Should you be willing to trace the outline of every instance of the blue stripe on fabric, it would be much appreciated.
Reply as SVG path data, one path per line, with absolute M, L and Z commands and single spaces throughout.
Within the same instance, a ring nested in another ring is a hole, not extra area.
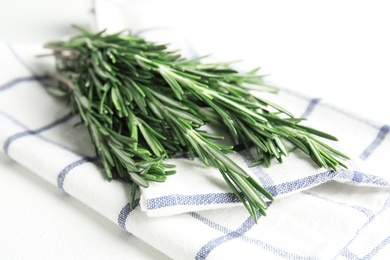
M 224 235 L 211 240 L 202 247 L 198 252 L 195 258 L 197 260 L 204 259 L 208 258 L 207 257 L 215 248 L 228 241 L 242 236 L 247 232 L 253 227 L 255 223 L 254 219 L 250 216 L 243 223 L 238 229 L 227 233 Z
M 56 146 L 64 149 L 70 152 L 75 155 L 82 156 L 88 156 L 85 154 L 81 154 L 77 151 L 66 146 L 60 143 L 56 142 L 53 141 L 43 136 L 39 135 L 36 136 L 36 137 L 48 143 L 52 144 Z M 0 111 L 0 115 L 4 116 L 12 122 L 21 127 L 25 129 L 28 129 L 28 127 L 18 120 L 10 115 L 2 111 Z M 100 167 L 99 164 L 98 166 Z
M 342 171 L 340 171 L 337 177 L 343 179 L 350 180 L 352 181 L 347 184 L 353 185 L 368 184 L 373 184 L 379 186 L 386 187 L 390 187 L 390 183 L 385 179 L 381 177 L 373 175 L 362 173 L 364 172 L 345 170 Z
M 148 199 L 146 203 L 147 205 L 147 209 L 151 210 L 178 205 L 210 205 L 232 203 L 239 203 L 240 201 L 234 193 L 209 193 L 207 194 L 186 195 L 180 194 L 175 194 L 167 195 L 152 199 Z
M 211 227 L 216 230 L 226 234 L 231 232 L 232 231 L 222 225 L 215 222 L 207 218 L 196 212 L 188 212 L 187 214 L 205 224 L 210 227 Z
M 318 98 L 315 98 L 311 99 L 309 104 L 308 106 L 301 116 L 303 118 L 307 118 L 313 111 L 316 105 L 319 103 L 320 99 Z
M 353 174 L 352 181 L 352 182 L 357 183 L 361 183 L 363 180 L 363 176 L 360 172 L 356 172 Z
M 49 77 L 34 76 L 30 76 L 28 77 L 20 77 L 13 80 L 0 86 L 0 92 L 13 87 L 19 84 L 19 83 L 31 81 L 41 81 L 46 79 Z
M 361 117 L 356 114 L 350 112 L 340 107 L 335 106 L 332 104 L 322 102 L 318 105 L 334 110 L 341 114 L 349 117 L 350 118 L 363 123 L 377 129 L 380 129 L 381 125 L 380 125 L 376 122 L 371 121 L 364 117 Z M 297 97 L 304 100 L 311 100 L 312 98 L 290 89 L 282 88 L 280 88 L 280 91 L 282 91 L 286 93 L 295 97 Z
M 97 157 L 92 157 L 94 158 L 89 157 L 85 157 L 81 159 L 69 164 L 65 168 L 61 170 L 57 177 L 57 185 L 60 189 L 64 190 L 64 183 L 65 179 L 71 170 L 79 166 L 89 162 L 93 162 L 93 161 L 97 160 Z
M 371 252 L 362 258 L 362 260 L 367 260 L 371 259 L 382 249 L 387 245 L 390 243 L 390 236 L 389 236 L 382 241 L 373 249 L 372 250 Z
M 184 195 L 180 194 L 167 195 L 155 198 L 148 199 L 146 203 L 149 210 L 153 210 L 178 205 L 206 205 L 228 203 L 240 203 L 239 199 L 238 199 L 234 193 L 211 193 L 207 194 Z M 315 175 L 306 177 L 296 180 L 276 185 L 263 187 L 268 191 L 274 191 L 276 194 L 281 195 L 290 192 L 299 190 L 303 188 L 308 187 L 314 184 L 318 184 L 323 183 L 335 177 L 337 173 L 333 171 L 327 171 Z
M 19 56 L 10 44 L 8 44 L 8 47 L 14 57 L 33 75 L 36 76 L 38 76 L 24 60 Z
M 0 115 L 4 116 L 5 117 L 15 124 L 25 129 L 28 129 L 28 126 L 27 126 L 23 123 L 17 119 L 7 113 L 3 111 L 0 111 Z
M 179 205 L 209 205 L 213 204 L 234 203 L 238 203 L 240 202 L 234 193 L 211 193 L 207 194 L 186 195 L 178 194 L 167 195 L 155 198 L 149 199 L 146 202 L 148 210 L 152 210 Z M 270 192 L 273 196 L 280 195 L 290 192 L 302 189 L 303 188 L 308 187 L 314 184 L 318 184 L 323 183 L 329 180 L 334 178 L 338 173 L 334 171 L 326 171 L 312 176 L 308 176 L 300 179 L 276 185 L 268 186 L 264 185 L 265 189 Z M 270 178 L 265 182 L 273 182 Z
M 360 258 L 355 254 L 349 250 L 348 249 L 344 249 L 342 253 L 340 255 L 348 259 L 349 260 L 360 260 Z
M 279 184 L 274 187 L 274 189 L 276 189 L 277 194 L 280 195 L 290 192 L 299 190 L 303 188 L 309 187 L 313 185 L 320 184 L 332 179 L 337 175 L 337 172 L 333 171 L 327 171 L 317 174 L 292 181 Z M 268 190 L 270 188 L 268 187 L 264 187 Z
M 363 207 L 355 205 L 349 205 L 346 203 L 335 201 L 331 199 L 306 191 L 304 191 L 301 193 L 315 198 L 316 198 L 338 205 L 354 209 L 362 213 L 369 218 L 373 215 L 373 213 L 370 209 Z
M 277 256 L 289 259 L 314 259 L 316 258 L 302 256 L 291 253 L 270 244 L 257 239 L 252 238 L 245 235 L 250 229 L 254 227 L 255 223 L 252 217 L 248 217 L 239 228 L 235 230 L 231 230 L 219 224 L 214 222 L 199 214 L 200 213 L 190 212 L 189 215 L 196 219 L 200 221 L 204 224 L 214 229 L 224 233 L 225 235 L 216 238 L 211 240 L 202 247 L 198 252 L 195 259 L 206 259 L 213 250 L 224 243 L 234 239 L 239 239 L 247 243 L 253 244 Z M 266 203 L 269 205 L 271 203 Z
M 273 181 L 271 177 L 264 171 L 263 170 L 263 166 L 259 165 L 254 167 L 249 167 L 249 168 L 260 181 L 263 187 L 265 186 L 268 187 L 268 191 L 274 198 L 278 195 Z M 246 149 L 238 153 L 242 156 L 242 157 L 247 166 L 251 165 L 255 160 L 249 149 Z
M 68 114 L 61 118 L 47 125 L 36 130 L 29 130 L 15 134 L 10 137 L 4 142 L 4 146 L 3 146 L 5 154 L 9 155 L 8 154 L 8 151 L 10 144 L 16 140 L 26 136 L 35 135 L 52 128 L 69 120 L 73 115 L 73 113 L 68 113 Z
M 125 230 L 126 230 L 126 222 L 129 215 L 132 211 L 133 209 L 130 208 L 130 203 L 127 203 L 121 210 L 118 216 L 118 225 Z M 134 208 L 139 206 L 139 199 L 136 199 L 135 201 Z
M 386 200 L 383 206 L 379 211 L 374 214 L 359 228 L 357 230 L 355 234 L 350 241 L 348 241 L 346 245 L 334 256 L 333 260 L 335 260 L 337 259 L 339 255 L 341 255 L 345 254 L 346 250 L 348 250 L 349 245 L 358 238 L 362 230 L 368 226 L 373 220 L 387 209 L 387 207 L 390 207 L 390 195 L 389 195 Z
M 365 160 L 369 157 L 382 142 L 387 134 L 389 133 L 390 127 L 389 125 L 385 125 L 381 127 L 378 134 L 371 144 L 367 147 L 359 157 L 361 158 L 359 159 Z

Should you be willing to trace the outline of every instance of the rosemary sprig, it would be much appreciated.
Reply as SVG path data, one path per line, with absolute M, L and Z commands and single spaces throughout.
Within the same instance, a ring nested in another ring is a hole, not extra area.
M 192 158 L 198 157 L 206 165 L 218 168 L 227 184 L 257 221 L 257 211 L 264 215 L 266 207 L 265 198 L 272 200 L 272 196 L 252 177 L 226 155 L 234 152 L 234 145 L 242 144 L 248 148 L 255 145 L 259 159 L 254 165 L 263 163 L 268 167 L 273 157 L 280 161 L 293 149 L 300 149 L 311 158 L 320 167 L 336 170 L 340 167 L 347 168 L 340 159 L 348 157 L 321 141 L 318 137 L 333 140 L 338 139 L 318 130 L 301 125 L 302 118 L 297 118 L 281 107 L 251 94 L 250 90 L 278 92 L 276 88 L 265 84 L 257 69 L 246 73 L 240 73 L 233 69 L 230 63 L 202 63 L 200 58 L 191 60 L 183 58 L 176 52 L 168 51 L 166 46 L 127 33 L 107 34 L 103 31 L 95 34 L 77 26 L 81 33 L 67 41 L 51 42 L 45 46 L 52 50 L 57 62 L 57 73 L 51 75 L 59 80 L 60 84 L 49 89 L 51 93 L 65 98 L 76 113 L 79 113 L 83 123 L 87 126 L 93 142 L 109 179 L 121 178 L 131 183 L 131 204 L 134 205 L 135 191 L 138 186 L 147 187 L 150 181 L 162 182 L 175 171 L 171 169 L 173 165 L 165 164 L 163 160 L 179 152 L 188 152 Z M 229 134 L 234 143 L 230 146 L 222 145 L 217 141 L 224 138 L 199 129 L 204 124 L 218 124 L 229 130 Z

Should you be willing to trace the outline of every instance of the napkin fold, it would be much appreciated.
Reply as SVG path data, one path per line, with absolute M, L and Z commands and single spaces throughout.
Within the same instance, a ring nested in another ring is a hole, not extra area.
M 49 95 L 45 90 L 46 72 L 54 69 L 54 60 L 50 57 L 38 58 L 34 55 L 44 53 L 42 43 L 27 45 L 0 44 L 1 57 L 0 64 L 0 151 L 9 157 L 98 212 L 127 231 L 138 237 L 173 259 L 256 259 L 260 257 L 271 259 L 367 259 L 375 257 L 382 259 L 390 254 L 390 226 L 388 222 L 390 215 L 390 192 L 388 155 L 390 151 L 389 125 L 372 122 L 319 99 L 308 97 L 288 89 L 282 89 L 278 95 L 267 95 L 267 99 L 284 106 L 294 114 L 308 118 L 307 124 L 339 137 L 339 141 L 331 144 L 350 156 L 351 160 L 346 162 L 350 168 L 336 172 L 320 169 L 303 157 L 299 151 L 294 152 L 280 164 L 275 161 L 269 169 L 261 166 L 248 168 L 254 158 L 249 149 L 230 156 L 249 173 L 254 175 L 276 199 L 268 203 L 267 216 L 260 218 L 257 225 L 233 195 L 216 169 L 205 167 L 199 160 L 190 161 L 184 155 L 169 159 L 177 168 L 177 174 L 169 177 L 165 183 L 151 183 L 149 188 L 140 190 L 137 206 L 132 210 L 129 205 L 129 185 L 116 180 L 108 181 L 98 161 L 85 126 L 76 124 L 80 121 L 78 115 L 73 115 L 64 103 Z M 135 28 L 152 38 L 174 37 L 188 55 L 194 54 L 193 45 L 177 31 L 171 29 L 150 27 L 145 21 L 145 28 L 136 23 Z M 96 1 L 97 11 L 102 8 L 98 3 L 113 4 L 109 1 Z M 104 21 L 104 16 L 100 15 L 98 21 Z
M 98 19 L 98 30 L 106 29 L 110 32 L 117 32 L 129 25 L 135 34 L 163 43 L 169 43 L 168 48 L 179 49 L 182 55 L 190 58 L 204 52 L 211 43 L 207 39 L 215 33 L 214 29 L 223 34 L 235 27 L 239 27 L 244 21 L 237 23 L 228 18 L 233 9 L 245 10 L 249 16 L 257 5 L 248 1 L 238 3 L 215 0 L 206 2 L 192 1 L 181 2 L 174 0 L 170 0 L 163 3 L 154 1 L 132 2 L 120 0 L 112 1 L 104 1 L 96 0 L 96 12 Z M 240 203 L 225 184 L 217 169 L 205 167 L 200 160 L 187 161 L 184 155 L 179 158 L 171 159 L 171 163 L 177 165 L 177 171 L 187 173 L 177 175 L 164 185 L 153 183 L 148 189 L 141 188 L 140 207 L 149 216 L 166 216 L 189 212 L 229 207 L 233 207 Z M 244 150 L 230 157 L 249 173 L 253 174 L 272 195 L 277 198 L 289 195 L 315 186 L 331 180 L 343 182 L 348 182 L 355 176 L 365 175 L 354 161 L 345 161 L 349 169 L 338 173 L 319 168 L 304 157 L 300 151 L 293 152 L 282 165 L 274 160 L 272 167 L 268 169 L 261 166 L 251 168 L 247 167 L 254 161 L 251 151 Z M 279 104 L 286 105 L 293 114 L 304 117 L 311 117 L 309 123 L 313 120 L 321 120 L 331 110 L 331 105 L 324 104 L 318 99 L 308 97 L 286 90 L 278 95 L 275 102 Z M 348 140 L 349 133 L 344 129 L 350 129 L 349 125 L 353 117 L 339 115 L 332 120 L 332 124 L 338 124 L 337 130 L 327 126 L 328 120 L 322 129 L 326 129 L 331 133 L 340 138 L 343 142 L 329 145 L 337 145 L 341 151 L 345 147 L 348 151 L 354 151 L 355 140 Z M 221 21 L 227 23 L 224 27 L 213 20 L 211 13 L 215 12 L 220 6 L 224 6 L 224 12 L 218 12 Z M 202 11 L 204 15 L 197 23 L 193 22 Z M 266 95 L 268 99 L 275 100 L 274 96 L 261 93 L 262 98 Z M 370 142 L 370 135 L 365 135 L 362 140 L 367 138 L 366 142 Z M 240 14 L 236 15 L 242 19 L 247 20 Z M 377 130 L 370 130 L 373 136 Z M 358 185 L 368 185 L 368 183 L 362 182 Z M 112 16 L 117 18 L 112 22 Z M 322 126 L 321 121 L 316 124 Z
M 108 181 L 98 162 L 85 127 L 81 125 L 76 126 L 80 119 L 72 114 L 65 104 L 46 93 L 44 72 L 53 65 L 51 58 L 36 58 L 35 55 L 43 52 L 40 45 L 4 45 L 0 46 L 5 58 L 0 61 L 0 68 L 6 70 L 0 80 L 0 136 L 1 152 L 28 168 L 49 182 L 83 202 L 123 228 L 175 259 L 216 259 L 259 255 L 271 257 L 293 258 L 316 257 L 327 259 L 332 256 L 346 256 L 352 251 L 356 255 L 367 255 L 374 249 L 379 252 L 388 244 L 390 228 L 386 221 L 390 215 L 390 198 L 387 159 L 390 149 L 389 126 L 371 123 L 339 110 L 331 105 L 285 90 L 273 97 L 281 104 L 287 104 L 308 117 L 312 125 L 331 132 L 340 138 L 337 146 L 353 158 L 349 163 L 350 169 L 335 172 L 317 168 L 297 153 L 292 153 L 283 164 L 275 164 L 267 169 L 262 167 L 248 168 L 252 158 L 250 151 L 243 151 L 233 156 L 234 160 L 257 178 L 277 198 L 267 209 L 268 216 L 261 218 L 256 225 L 245 209 L 231 193 L 215 169 L 204 167 L 200 162 L 181 158 L 170 159 L 170 163 L 176 163 L 178 172 L 162 184 L 153 184 L 147 189 L 143 189 L 136 209 L 130 209 L 128 201 L 129 191 L 128 185 L 119 181 Z M 375 235 L 375 240 L 368 239 L 366 234 Z

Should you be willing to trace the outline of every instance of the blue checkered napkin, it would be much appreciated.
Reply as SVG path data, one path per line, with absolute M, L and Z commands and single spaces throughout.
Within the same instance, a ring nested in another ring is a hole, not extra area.
M 262 184 L 278 199 L 313 187 L 331 180 L 355 185 L 370 186 L 388 186 L 386 168 L 381 166 L 384 159 L 385 152 L 377 152 L 385 146 L 382 141 L 388 130 L 388 126 L 375 124 L 362 120 L 316 98 L 309 98 L 285 89 L 277 96 L 271 95 L 267 98 L 286 107 L 297 116 L 309 117 L 308 124 L 337 136 L 341 141 L 331 144 L 351 156 L 354 160 L 346 162 L 349 168 L 339 172 L 328 171 L 317 167 L 298 151 L 294 152 L 280 164 L 275 161 L 270 169 L 259 166 L 252 168 L 247 168 L 254 160 L 251 151 L 243 151 L 231 156 L 233 160 L 250 173 L 257 177 Z M 131 29 L 137 34 L 163 43 L 168 42 L 183 52 L 187 56 L 194 56 L 199 52 L 203 53 L 209 50 L 212 43 L 208 40 L 208 36 L 215 37 L 214 31 L 205 26 L 218 29 L 218 33 L 230 35 L 232 28 L 240 28 L 243 22 L 232 23 L 225 15 L 238 4 L 232 2 L 228 3 L 218 0 L 214 0 L 206 3 L 200 3 L 196 1 L 190 1 L 180 5 L 174 5 L 175 1 L 160 3 L 153 1 L 144 1 L 140 3 L 128 3 L 124 1 L 121 8 L 109 1 L 97 1 L 97 17 L 101 24 L 101 29 L 107 27 L 113 31 L 121 29 L 127 25 L 131 25 Z M 149 216 L 168 216 L 188 212 L 240 206 L 236 198 L 227 187 L 219 172 L 215 169 L 205 167 L 199 160 L 191 161 L 187 160 L 183 157 L 170 160 L 177 165 L 178 174 L 163 185 L 152 183 L 149 189 L 141 189 L 140 208 Z M 213 15 L 208 14 L 196 23 L 193 16 L 202 10 L 209 13 L 222 5 L 226 8 L 226 13 L 220 13 L 222 20 L 232 26 L 217 26 L 214 22 L 206 19 L 213 19 Z M 247 1 L 240 4 L 240 10 L 245 10 L 248 14 L 252 14 L 251 7 L 256 5 Z M 223 55 L 231 52 L 219 40 L 220 46 L 212 51 Z M 116 22 L 111 22 L 112 18 L 118 16 L 124 19 L 119 27 Z M 245 24 L 248 28 L 256 29 L 255 25 Z M 376 157 L 366 160 L 375 151 Z M 246 19 L 241 12 L 236 16 Z M 185 12 L 192 9 L 191 13 Z M 244 32 L 252 32 L 248 29 Z M 202 27 L 198 22 L 202 22 Z
M 385 161 L 386 152 L 389 147 L 382 141 L 388 130 L 387 126 L 374 125 L 359 119 L 317 99 L 310 99 L 293 92 L 286 90 L 277 95 L 272 94 L 266 95 L 273 101 L 287 106 L 294 114 L 309 118 L 307 124 L 329 132 L 338 137 L 340 141 L 328 143 L 354 158 L 350 161 L 346 161 L 348 169 L 337 172 L 319 168 L 299 151 L 294 151 L 280 165 L 275 159 L 271 168 L 259 167 L 247 168 L 254 160 L 251 151 L 244 150 L 230 157 L 247 171 L 257 177 L 262 184 L 276 199 L 305 190 L 332 180 L 344 183 L 363 186 L 389 187 L 387 169 L 380 163 Z M 147 189 L 143 189 L 140 202 L 141 209 L 147 212 L 148 216 L 163 216 L 187 212 L 236 206 L 240 204 L 238 200 L 224 184 L 224 181 L 217 170 L 204 167 L 199 160 L 189 162 L 182 159 L 173 159 L 179 173 L 186 172 L 186 174 L 179 174 L 163 185 L 153 184 Z M 375 155 L 368 168 L 365 159 L 372 155 L 375 150 Z M 349 133 L 354 128 L 354 134 Z
M 40 168 L 42 162 L 52 162 L 51 168 L 58 172 L 68 172 L 76 165 L 96 160 L 88 135 L 83 127 L 74 127 L 79 119 L 71 114 L 68 108 L 47 94 L 41 84 L 44 79 L 39 73 L 32 70 L 41 68 L 35 63 L 44 61 L 31 57 L 33 63 L 29 64 L 25 60 L 26 76 L 16 78 L 3 86 L 2 96 L 5 106 L 2 112 L 6 139 L 3 146 L 4 152 L 15 160 L 19 161 L 39 174 L 44 174 Z M 169 160 L 169 162 L 176 165 L 178 174 L 162 185 L 157 183 L 152 183 L 150 188 L 141 190 L 140 207 L 149 216 L 168 216 L 188 212 L 208 210 L 229 207 L 242 206 L 227 186 L 217 169 L 205 167 L 199 160 L 191 161 L 184 157 Z M 293 153 L 281 164 L 274 162 L 272 167 L 267 169 L 261 166 L 247 168 L 254 161 L 251 151 L 242 151 L 230 157 L 247 171 L 255 176 L 271 194 L 277 198 L 305 190 L 333 179 L 351 182 L 357 176 L 367 176 L 357 166 L 347 162 L 350 166 L 349 171 L 342 171 L 344 178 L 335 178 L 339 173 L 318 168 L 298 152 Z M 290 104 L 292 111 L 308 116 L 310 112 L 315 113 L 314 102 L 293 94 L 283 93 L 277 98 L 284 98 L 283 103 Z M 62 188 L 66 174 L 62 173 L 58 176 L 54 176 L 50 181 Z M 49 151 L 47 155 L 43 156 L 36 152 L 37 147 L 42 148 L 43 153 Z M 25 96 L 22 107 L 19 102 L 9 102 L 17 98 L 22 100 Z M 96 174 L 101 175 L 100 169 L 95 167 Z M 69 165 L 66 170 L 62 170 L 63 164 Z M 11 46 L 7 52 L 15 53 Z M 341 118 L 340 122 L 349 122 Z M 328 129 L 332 133 L 336 130 Z M 39 105 L 35 100 L 40 100 Z
M 23 165 L 68 194 L 73 196 L 125 229 L 174 259 L 221 259 L 262 257 L 299 259 L 304 258 L 355 258 L 386 255 L 389 250 L 390 227 L 388 220 L 390 213 L 390 194 L 386 177 L 386 159 L 390 149 L 388 126 L 372 124 L 348 114 L 316 99 L 312 100 L 286 90 L 273 97 L 281 104 L 286 104 L 295 114 L 308 116 L 311 124 L 334 134 L 340 138 L 339 148 L 353 157 L 351 169 L 337 173 L 321 170 L 301 158 L 299 154 L 292 154 L 283 165 L 275 164 L 270 170 L 260 167 L 248 169 L 278 198 L 267 209 L 268 216 L 260 219 L 256 225 L 245 210 L 231 195 L 225 184 L 213 170 L 182 158 L 174 159 L 180 172 L 165 183 L 147 189 L 159 195 L 149 198 L 144 190 L 139 202 L 148 205 L 151 215 L 158 211 L 167 216 L 150 218 L 140 205 L 133 209 L 129 208 L 128 198 L 129 190 L 128 185 L 118 181 L 107 182 L 98 163 L 85 128 L 81 126 L 75 126 L 79 121 L 78 116 L 72 116 L 66 106 L 47 94 L 42 84 L 43 78 L 42 69 L 52 66 L 52 60 L 38 59 L 34 57 L 43 50 L 38 46 L 0 45 L 0 49 L 4 57 L 0 62 L 0 68 L 5 72 L 0 79 L 0 136 L 1 152 Z M 233 157 L 241 166 L 246 167 L 252 159 L 250 152 L 242 152 Z M 173 190 L 158 194 L 165 185 Z M 195 187 L 190 194 L 186 190 Z

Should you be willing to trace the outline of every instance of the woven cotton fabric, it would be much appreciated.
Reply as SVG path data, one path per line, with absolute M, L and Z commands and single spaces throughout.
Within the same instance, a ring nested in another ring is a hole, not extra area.
M 346 110 L 344 103 L 334 104 L 320 98 L 314 98 L 284 87 L 278 94 L 254 93 L 283 106 L 295 115 L 308 118 L 306 125 L 328 132 L 337 137 L 340 141 L 328 143 L 352 158 L 346 162 L 349 168 L 335 172 L 318 168 L 298 151 L 294 151 L 281 165 L 274 160 L 270 168 L 260 166 L 248 168 L 255 158 L 250 150 L 241 150 L 230 157 L 254 177 L 276 198 L 272 203 L 268 201 L 267 216 L 255 223 L 246 210 L 231 192 L 217 170 L 206 167 L 196 159 L 191 162 L 184 153 L 169 160 L 176 165 L 177 174 L 169 177 L 165 183 L 152 183 L 148 189 L 141 189 L 134 209 L 129 209 L 129 185 L 117 180 L 108 181 L 97 157 L 85 126 L 79 124 L 80 118 L 72 113 L 66 104 L 47 93 L 46 88 L 49 79 L 44 75 L 55 68 L 53 57 L 36 58 L 37 54 L 46 53 L 42 43 L 22 45 L 0 43 L 0 152 L 27 168 L 68 195 L 77 199 L 123 229 L 174 259 L 387 259 L 390 254 L 390 176 L 389 167 L 390 139 L 388 118 L 379 123 Z M 230 1 L 210 1 L 206 8 L 197 1 L 131 1 L 130 8 L 123 7 L 124 1 L 96 0 L 94 24 L 97 30 L 108 27 L 112 32 L 130 23 L 136 34 L 180 46 L 185 56 L 196 56 L 200 49 L 205 50 L 214 42 L 204 36 L 204 27 L 209 26 L 223 36 L 231 34 L 231 28 L 220 25 L 218 21 L 232 17 L 221 11 L 221 2 L 234 7 Z M 248 13 L 236 13 L 230 24 L 241 28 L 240 19 L 251 22 L 251 15 L 257 15 L 259 11 L 249 7 L 250 1 L 243 1 Z M 204 19 L 195 24 L 191 16 L 204 13 Z M 244 45 L 248 52 L 256 56 L 256 46 Z M 213 50 L 219 54 L 227 53 L 226 46 Z M 205 22 L 206 17 L 213 17 L 213 22 Z M 222 18 L 216 19 L 213 13 L 218 13 Z M 173 6 L 180 8 L 181 12 L 174 10 Z M 345 100 L 352 98 L 353 92 Z
M 154 184 L 143 190 L 136 208 L 130 210 L 128 201 L 129 191 L 128 185 L 119 181 L 108 182 L 95 154 L 85 127 L 77 124 L 80 119 L 69 110 L 63 103 L 47 93 L 44 84 L 47 79 L 44 73 L 53 68 L 53 59 L 35 57 L 44 51 L 40 45 L 0 45 L 3 55 L 0 65 L 3 72 L 0 79 L 0 134 L 1 152 L 72 196 L 78 199 L 127 231 L 147 242 L 173 259 L 253 259 L 259 256 L 271 259 L 283 258 L 288 259 L 369 259 L 374 256 L 382 259 L 390 253 L 390 226 L 388 222 L 390 215 L 390 192 L 388 178 L 388 156 L 390 151 L 389 126 L 385 124 L 377 124 L 356 116 L 318 99 L 311 99 L 289 90 L 282 90 L 279 94 L 268 97 L 281 104 L 286 104 L 294 114 L 308 117 L 311 126 L 330 132 L 341 140 L 334 144 L 353 159 L 348 161 L 349 169 L 336 172 L 319 169 L 298 153 L 292 153 L 283 164 L 273 163 L 271 168 L 257 167 L 247 168 L 253 159 L 249 151 L 242 151 L 233 156 L 234 160 L 256 177 L 276 198 L 268 207 L 266 217 L 261 217 L 257 225 L 245 209 L 232 195 L 216 171 L 184 157 L 171 159 L 177 166 L 178 173 L 162 184 Z

